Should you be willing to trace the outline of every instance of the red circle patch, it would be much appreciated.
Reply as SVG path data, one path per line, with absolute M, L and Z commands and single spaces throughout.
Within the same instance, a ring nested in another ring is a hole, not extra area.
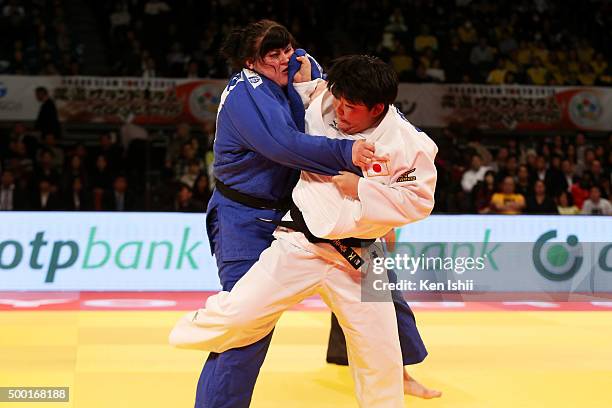
M 372 166 L 374 172 L 378 173 L 382 171 L 382 168 L 380 164 L 376 163 Z

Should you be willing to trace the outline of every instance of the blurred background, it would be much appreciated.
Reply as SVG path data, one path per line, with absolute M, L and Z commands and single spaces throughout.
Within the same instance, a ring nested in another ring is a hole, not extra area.
M 522 214 L 609 214 L 609 205 L 596 203 L 609 198 L 612 163 L 611 61 L 612 53 L 612 4 L 608 1 L 573 1 L 564 4 L 544 0 L 509 2 L 469 1 L 250 1 L 182 1 L 140 0 L 87 2 L 76 0 L 4 0 L 0 2 L 0 168 L 3 188 L 14 185 L 11 203 L 0 203 L 3 210 L 202 211 L 210 197 L 215 115 L 218 97 L 232 71 L 218 55 L 220 44 L 232 28 L 260 18 L 272 18 L 286 25 L 301 45 L 326 66 L 336 57 L 350 52 L 378 55 L 394 67 L 403 82 L 397 104 L 411 122 L 427 131 L 441 148 L 437 161 L 439 176 L 435 213 L 495 213 L 501 210 L 490 205 L 493 194 L 522 194 L 527 204 Z M 125 201 L 117 205 L 113 192 L 125 192 Z

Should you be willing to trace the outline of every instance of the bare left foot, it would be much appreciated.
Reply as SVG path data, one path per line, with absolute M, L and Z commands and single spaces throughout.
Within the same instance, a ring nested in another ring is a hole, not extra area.
M 442 396 L 442 392 L 428 388 L 423 385 L 410 376 L 405 370 L 404 372 L 404 394 L 413 396 L 424 399 L 429 399 L 438 398 Z

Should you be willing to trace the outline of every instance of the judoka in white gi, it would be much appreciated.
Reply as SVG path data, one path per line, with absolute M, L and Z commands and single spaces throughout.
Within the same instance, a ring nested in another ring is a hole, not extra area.
M 392 229 L 425 218 L 432 211 L 436 176 L 434 163 L 437 147 L 428 136 L 411 125 L 392 104 L 397 95 L 397 77 L 390 67 L 378 59 L 366 56 L 349 56 L 339 59 L 329 72 L 327 90 L 318 79 L 295 87 L 308 105 L 306 113 L 307 133 L 324 135 L 331 138 L 364 139 L 375 144 L 377 158 L 371 162 L 360 177 L 347 173 L 332 177 L 303 171 L 292 195 L 295 206 L 283 219 L 294 224 L 302 218 L 307 230 L 301 232 L 280 227 L 275 232 L 276 239 L 255 264 L 230 292 L 221 292 L 207 299 L 206 307 L 186 315 L 177 324 L 170 334 L 170 342 L 176 346 L 219 352 L 253 343 L 270 333 L 283 311 L 317 292 L 336 314 L 347 338 L 348 356 L 356 388 L 357 399 L 361 407 L 403 407 L 403 368 L 395 313 L 390 294 L 384 294 L 386 302 L 361 302 L 361 285 L 347 256 L 327 242 L 313 243 L 315 237 L 331 240 L 358 239 L 364 240 L 382 237 Z

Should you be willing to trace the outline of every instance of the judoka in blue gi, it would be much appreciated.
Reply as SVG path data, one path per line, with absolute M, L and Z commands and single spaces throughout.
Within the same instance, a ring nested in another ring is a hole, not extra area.
M 299 68 L 301 56 L 294 59 L 293 72 L 289 72 L 289 60 L 294 53 L 292 36 L 283 26 L 268 20 L 262 20 L 232 33 L 222 50 L 225 55 L 243 70 L 231 79 L 222 96 L 217 119 L 217 128 L 214 146 L 216 187 L 207 210 L 207 232 L 216 261 L 223 290 L 230 291 L 234 285 L 255 263 L 264 249 L 270 246 L 275 225 L 256 221 L 260 219 L 280 220 L 286 211 L 291 192 L 299 176 L 299 169 L 334 176 L 342 169 L 361 175 L 360 166 L 365 166 L 374 155 L 374 148 L 366 143 L 304 135 L 304 110 L 301 100 L 287 84 Z M 196 407 L 217 408 L 240 408 L 249 406 L 255 383 L 271 340 L 271 334 L 256 343 L 219 354 L 211 353 L 204 366 L 197 386 Z M 426 354 L 409 309 L 402 299 L 403 306 L 397 309 L 404 365 L 422 361 Z M 319 66 L 313 63 L 313 77 L 321 74 Z

